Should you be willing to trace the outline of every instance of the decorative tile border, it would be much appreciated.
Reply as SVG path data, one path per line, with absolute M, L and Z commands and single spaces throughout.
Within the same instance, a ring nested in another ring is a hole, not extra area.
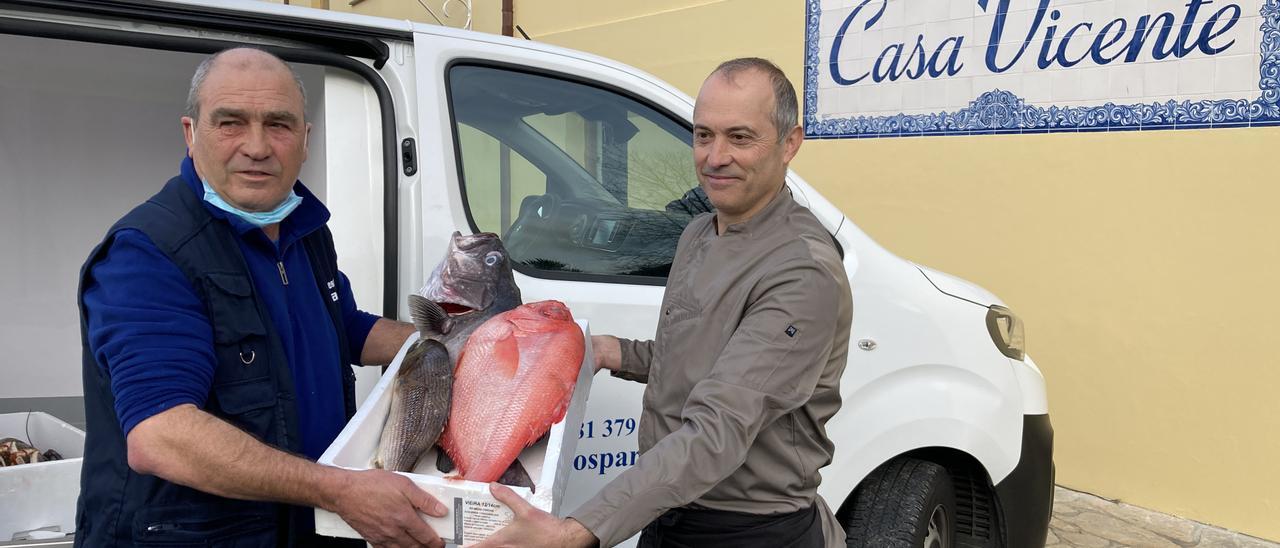
M 982 93 L 965 108 L 955 111 L 926 114 L 817 119 L 819 60 L 819 44 L 820 0 L 806 0 L 806 35 L 804 121 L 806 138 L 852 138 L 942 135 L 965 135 L 991 133 L 1032 133 L 1143 130 L 1280 125 L 1280 0 L 1265 0 L 1261 11 L 1262 19 L 1261 62 L 1259 73 L 1260 98 L 1253 100 L 1187 100 L 1119 105 L 1109 102 L 1100 106 L 1069 107 L 1029 105 L 1012 92 L 998 89 Z

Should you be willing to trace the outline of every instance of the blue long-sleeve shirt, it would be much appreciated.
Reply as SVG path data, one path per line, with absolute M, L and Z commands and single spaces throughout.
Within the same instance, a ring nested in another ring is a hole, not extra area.
M 120 230 L 103 260 L 94 265 L 84 295 L 90 349 L 111 378 L 117 417 L 126 436 L 140 421 L 187 402 L 202 408 L 209 395 L 216 362 L 213 351 L 213 332 L 205 307 L 182 272 L 139 230 Z M 212 216 L 229 221 L 245 259 L 256 291 L 263 300 L 280 337 L 293 378 L 304 454 L 313 459 L 318 458 L 342 429 L 345 419 L 337 334 L 322 299 L 332 298 L 320 292 L 300 239 L 327 223 L 330 212 L 300 181 L 293 188 L 304 200 L 280 225 L 279 241 L 273 243 L 263 231 L 205 202 Z M 358 310 L 347 277 L 340 273 L 336 286 L 352 359 L 358 358 L 377 316 Z M 203 188 L 189 157 L 182 163 L 182 175 L 192 192 L 203 197 Z M 278 265 L 283 265 L 288 284 L 284 284 Z

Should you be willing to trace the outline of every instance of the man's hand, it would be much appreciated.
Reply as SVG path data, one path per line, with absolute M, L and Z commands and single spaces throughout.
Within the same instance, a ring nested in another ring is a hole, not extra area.
M 415 547 L 419 546 L 442 547 L 444 543 L 435 532 L 418 516 L 419 511 L 434 517 L 447 516 L 447 508 L 404 476 L 383 470 L 349 471 L 343 470 L 344 475 L 332 494 L 333 498 L 326 508 L 338 514 L 368 542 L 377 547 Z
M 616 337 L 608 335 L 592 335 L 592 344 L 595 360 L 595 373 L 602 369 L 607 369 L 611 371 L 618 371 L 621 367 L 621 353 L 620 342 Z
M 490 491 L 494 498 L 509 507 L 514 512 L 514 520 L 508 525 L 473 547 L 478 548 L 497 548 L 520 547 L 551 548 L 584 548 L 596 546 L 599 542 L 594 535 L 574 519 L 559 519 L 534 507 L 509 488 L 497 483 L 490 483 Z

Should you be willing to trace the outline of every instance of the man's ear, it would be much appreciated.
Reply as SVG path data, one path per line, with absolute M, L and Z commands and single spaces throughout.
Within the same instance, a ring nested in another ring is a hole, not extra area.
M 783 141 L 782 145 L 784 149 L 783 154 L 783 159 L 784 163 L 790 163 L 797 153 L 804 139 L 803 130 L 801 126 L 797 125 L 789 131 Z
M 194 146 L 196 141 L 194 125 L 195 125 L 195 121 L 191 117 L 183 116 L 180 119 L 183 129 L 184 137 L 188 151 L 188 156 L 190 156 L 190 151 Z
M 303 159 L 304 163 L 308 158 L 309 154 L 309 136 L 312 130 L 312 123 L 306 123 L 304 131 L 303 152 Z

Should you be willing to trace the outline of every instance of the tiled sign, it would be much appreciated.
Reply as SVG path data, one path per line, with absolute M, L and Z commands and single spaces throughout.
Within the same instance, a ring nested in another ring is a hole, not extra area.
M 1171 129 L 1280 124 L 1280 0 L 807 0 L 806 60 L 804 106 L 806 135 L 813 138 L 872 137 L 954 134 Z

